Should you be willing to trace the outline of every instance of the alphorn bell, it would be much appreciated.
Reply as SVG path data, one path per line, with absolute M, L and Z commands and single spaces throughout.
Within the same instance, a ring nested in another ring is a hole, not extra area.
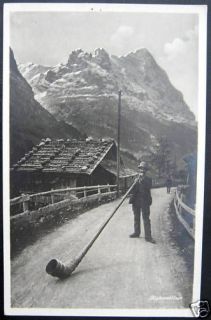
M 65 278 L 71 275 L 73 271 L 74 271 L 88 251 L 100 234 L 119 208 L 122 204 L 132 189 L 136 182 L 135 180 L 134 182 L 118 204 L 110 215 L 107 219 L 102 225 L 99 229 L 96 234 L 89 242 L 80 252 L 75 258 L 74 260 L 71 260 L 65 264 L 64 264 L 60 261 L 56 259 L 54 259 L 50 260 L 46 267 L 46 272 L 51 275 L 55 277 L 61 278 Z

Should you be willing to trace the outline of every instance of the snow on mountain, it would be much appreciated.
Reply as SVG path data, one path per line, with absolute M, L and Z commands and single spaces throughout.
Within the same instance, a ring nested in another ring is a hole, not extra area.
M 31 63 L 24 65 L 19 65 L 19 69 L 24 76 L 33 88 L 40 103 L 48 107 L 48 103 L 42 98 L 45 96 L 48 100 L 48 95 L 56 94 L 57 95 L 70 98 L 75 95 L 84 95 L 93 93 L 96 97 L 96 93 L 113 94 L 120 89 L 123 91 L 123 97 L 128 103 L 129 108 L 136 108 L 152 113 L 154 117 L 166 119 L 172 119 L 176 122 L 190 123 L 194 124 L 194 117 L 183 100 L 183 95 L 172 86 L 165 71 L 161 69 L 147 49 L 141 49 L 120 58 L 114 56 L 110 57 L 106 51 L 102 49 L 96 49 L 94 54 L 83 52 L 81 48 L 73 51 L 70 55 L 66 65 L 60 64 L 54 67 L 50 67 L 35 65 Z M 45 95 L 38 94 L 46 91 Z
M 42 73 L 42 74 L 49 70 L 51 68 L 48 66 L 44 66 L 32 63 L 33 62 L 30 62 L 26 64 L 19 64 L 18 67 L 19 70 L 25 78 L 30 81 L 33 77 L 38 75 L 38 74 Z
M 196 125 L 194 116 L 184 101 L 182 93 L 175 89 L 171 83 L 166 73 L 156 62 L 154 58 L 148 50 L 143 48 L 122 57 L 111 56 L 101 47 L 93 53 L 88 53 L 80 49 L 75 50 L 70 54 L 66 64 L 60 64 L 54 67 L 47 67 L 29 64 L 19 66 L 20 70 L 35 92 L 37 101 L 58 119 L 72 123 L 79 129 L 85 130 L 87 134 L 98 137 L 109 134 L 112 138 L 116 138 L 116 119 L 118 90 L 122 90 L 122 105 L 123 147 L 138 154 L 143 150 L 143 144 L 151 145 L 153 137 L 163 134 L 168 134 L 172 140 L 179 140 L 175 142 L 176 148 L 183 152 L 188 148 L 196 144 Z

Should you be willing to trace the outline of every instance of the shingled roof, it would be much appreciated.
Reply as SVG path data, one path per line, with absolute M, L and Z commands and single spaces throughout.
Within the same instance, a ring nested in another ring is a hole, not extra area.
M 116 161 L 104 158 L 101 163 L 101 166 L 106 170 L 110 172 L 114 175 L 116 176 L 117 174 L 117 166 Z M 135 176 L 137 175 L 137 172 L 132 169 L 126 168 L 125 168 L 123 163 L 120 162 L 120 178 L 125 178 Z
M 46 172 L 56 172 L 77 173 L 82 173 L 91 174 L 93 171 L 104 158 L 114 144 L 114 141 L 110 139 L 95 140 L 88 138 L 85 140 L 68 139 L 66 140 L 62 139 L 52 140 L 48 138 L 46 139 L 42 139 L 38 145 L 34 146 L 32 150 L 30 151 L 14 165 L 13 164 L 12 170 L 21 171 L 26 171 L 33 172 L 37 171 Z

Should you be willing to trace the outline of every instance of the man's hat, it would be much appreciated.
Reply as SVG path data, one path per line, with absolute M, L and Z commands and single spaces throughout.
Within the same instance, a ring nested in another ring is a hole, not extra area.
M 148 167 L 145 161 L 142 161 L 138 166 L 138 168 L 145 168 L 143 169 L 148 170 Z

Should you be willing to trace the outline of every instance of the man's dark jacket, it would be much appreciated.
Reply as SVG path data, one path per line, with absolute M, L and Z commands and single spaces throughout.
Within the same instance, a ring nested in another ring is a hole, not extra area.
M 152 179 L 146 176 L 141 180 L 142 179 L 138 179 L 130 193 L 130 199 L 129 203 L 133 204 L 136 207 L 141 207 L 150 206 L 152 203 L 151 190 L 150 190 L 152 186 Z

